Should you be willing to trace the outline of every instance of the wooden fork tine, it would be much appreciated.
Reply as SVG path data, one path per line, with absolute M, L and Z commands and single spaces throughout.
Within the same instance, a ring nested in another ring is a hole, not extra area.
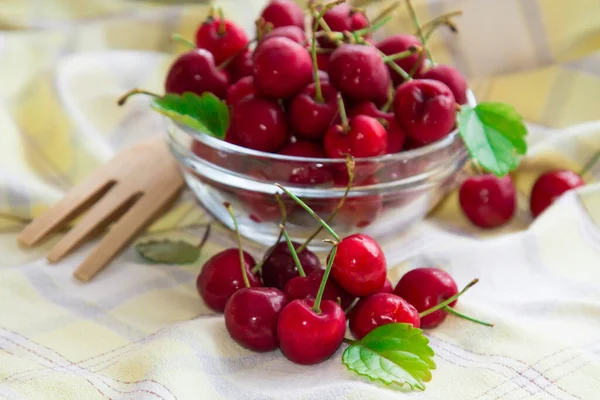
M 66 256 L 66 255 L 92 236 L 92 234 L 105 227 L 123 213 L 139 195 L 135 193 L 132 193 L 130 189 L 117 184 L 103 197 L 95 204 L 91 208 L 84 216 L 51 250 L 47 256 L 48 261 L 52 263 L 56 263 Z
M 27 247 L 31 247 L 39 243 L 51 233 L 59 230 L 84 211 L 94 203 L 106 193 L 114 183 L 114 181 L 109 180 L 103 175 L 101 169 L 86 179 L 81 183 L 70 190 L 63 199 L 36 218 L 21 231 L 17 238 L 18 242 Z
M 176 178 L 169 186 L 153 196 L 143 195 L 111 228 L 109 233 L 103 237 L 99 244 L 97 245 L 80 265 L 73 275 L 78 279 L 84 282 L 89 281 L 107 265 L 116 255 L 119 251 L 129 244 L 133 237 L 140 231 L 148 225 L 165 209 L 175 200 L 182 186 L 182 181 Z

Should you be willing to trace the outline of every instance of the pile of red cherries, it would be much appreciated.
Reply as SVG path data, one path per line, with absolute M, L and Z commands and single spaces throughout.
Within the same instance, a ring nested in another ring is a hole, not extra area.
M 309 31 L 305 27 L 306 14 L 295 1 L 287 0 L 273 0 L 264 9 L 258 20 L 256 37 L 251 40 L 239 26 L 220 15 L 211 15 L 199 26 L 195 40 L 196 48 L 178 57 L 171 66 L 165 85 L 166 92 L 180 94 L 190 91 L 199 95 L 209 92 L 224 100 L 230 108 L 230 127 L 224 140 L 253 150 L 314 158 L 375 157 L 425 145 L 447 136 L 455 126 L 457 106 L 466 102 L 467 84 L 459 72 L 448 65 L 428 65 L 420 38 L 406 34 L 393 35 L 373 44 L 370 35 L 375 27 L 361 10 L 355 9 L 341 0 L 309 7 L 312 17 Z M 318 184 L 332 176 L 314 174 L 305 184 Z M 433 22 L 430 32 L 436 28 Z

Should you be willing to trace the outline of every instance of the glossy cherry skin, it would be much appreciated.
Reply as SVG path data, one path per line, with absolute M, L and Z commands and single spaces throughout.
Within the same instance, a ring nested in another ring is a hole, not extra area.
M 262 41 L 266 40 L 273 37 L 285 37 L 301 45 L 306 46 L 307 44 L 307 39 L 304 30 L 296 26 L 282 26 L 274 29 L 262 37 Z
M 377 43 L 376 47 L 382 52 L 387 55 L 391 55 L 406 51 L 412 46 L 420 46 L 421 44 L 420 40 L 415 36 L 403 34 L 398 34 L 389 36 Z M 417 73 L 422 67 L 422 57 L 418 54 L 414 54 L 409 57 L 393 61 L 409 74 L 417 63 L 418 65 Z M 388 66 L 390 74 L 395 86 L 402 84 L 405 80 L 399 74 Z
M 365 234 L 355 234 L 345 238 L 340 241 L 333 264 L 331 273 L 337 283 L 349 293 L 358 297 L 364 297 L 379 292 L 385 284 L 386 276 L 386 258 L 379 244 L 371 237 Z
M 197 279 L 197 288 L 204 302 L 212 309 L 218 312 L 223 312 L 228 300 L 235 292 L 244 287 L 244 283 L 240 266 L 239 251 L 237 248 L 231 248 L 218 253 L 209 259 L 204 265 Z M 260 279 L 250 272 L 255 265 L 255 261 L 250 254 L 244 252 L 244 258 L 246 270 L 251 287 L 261 286 Z
M 305 277 L 296 276 L 287 283 L 283 291 L 290 300 L 297 299 L 315 299 L 317 295 L 324 274 L 324 270 L 312 272 Z M 326 284 L 323 294 L 323 300 L 330 300 L 335 302 L 340 301 L 340 306 L 345 310 L 351 305 L 355 297 L 351 295 L 342 288 L 334 280 L 329 279 Z
M 390 74 L 380 54 L 375 48 L 368 46 L 352 44 L 347 44 L 339 47 L 331 54 L 328 65 L 328 73 L 330 78 L 330 82 L 339 90 L 346 99 L 357 102 L 366 101 L 373 101 L 379 104 L 383 100 L 385 103 L 390 80 Z
M 272 287 L 283 290 L 288 282 L 292 279 L 299 276 L 296 266 L 286 242 L 281 242 L 276 244 L 271 254 L 262 267 L 261 273 L 263 282 L 265 286 Z M 298 253 L 298 258 L 306 274 L 322 270 L 321 263 L 317 255 L 308 249 L 304 249 Z M 295 250 L 301 247 L 299 243 L 293 242 Z
M 320 164 L 314 163 L 307 165 L 302 165 L 294 164 L 291 173 L 286 179 L 290 183 L 302 185 L 317 185 L 326 183 L 333 180 L 333 173 L 330 167 Z M 285 146 L 280 152 L 280 154 L 290 156 L 312 158 L 326 158 L 326 154 L 321 146 L 315 143 L 302 140 L 298 140 Z
M 352 117 L 358 115 L 366 115 L 378 119 L 386 129 L 388 136 L 388 147 L 387 154 L 394 154 L 401 151 L 404 145 L 406 138 L 406 134 L 397 122 L 393 113 L 380 111 L 373 102 L 364 102 L 357 105 L 350 110 L 348 114 Z
M 283 292 L 275 288 L 255 287 L 253 288 L 243 288 L 234 293 L 227 302 L 224 313 L 226 329 L 232 338 L 243 347 L 256 352 L 264 352 L 278 349 L 277 330 L 277 322 L 281 311 L 287 303 L 287 299 Z
M 362 115 L 349 119 L 349 128 L 346 133 L 341 125 L 334 125 L 328 129 L 325 135 L 324 142 L 325 152 L 329 158 L 344 158 L 347 153 L 357 158 L 362 157 L 372 157 L 386 154 L 388 145 L 387 138 L 387 133 L 384 128 L 376 119 Z
M 346 326 L 346 318 L 343 310 L 337 303 L 326 300 L 320 304 L 321 314 L 312 310 L 312 301 L 306 300 L 295 300 L 286 305 L 280 314 L 277 331 L 281 352 L 292 362 L 305 365 L 320 363 L 333 355 L 341 345 L 345 334 Z
M 285 26 L 295 26 L 301 29 L 304 29 L 304 14 L 301 8 L 292 0 L 272 0 L 264 9 L 261 16 L 265 21 L 273 24 L 274 29 Z
M 316 89 L 314 83 L 309 84 L 304 90 L 294 97 L 288 111 L 291 124 L 297 137 L 308 140 L 318 140 L 322 139 L 326 131 L 332 124 L 338 113 L 337 96 L 338 92 L 328 81 L 321 81 L 321 88 L 324 100 L 323 102 L 317 102 L 315 98 Z
M 248 50 L 234 57 L 226 69 L 230 76 L 231 82 L 235 83 L 244 77 L 249 76 L 253 74 L 253 53 Z
M 349 4 L 340 4 L 327 11 L 322 18 L 333 32 L 353 31 L 365 28 L 369 25 L 369 21 L 363 13 L 355 11 Z M 326 38 L 319 38 L 319 43 L 321 47 L 328 48 L 335 48 L 335 43 Z M 323 28 L 319 26 L 317 30 L 322 32 Z
M 456 101 L 450 89 L 442 83 L 434 80 L 413 80 L 402 84 L 397 89 L 394 100 L 393 109 L 397 120 L 401 128 L 405 131 L 407 136 L 422 144 L 432 143 L 448 135 L 455 125 L 456 115 Z
M 221 28 L 221 19 L 208 18 L 204 23 L 200 25 L 196 33 L 196 44 L 199 48 L 203 48 L 211 52 L 214 56 L 216 64 L 220 64 L 242 50 L 247 44 L 249 40 L 243 29 L 234 23 L 226 19 L 224 22 L 224 29 L 223 33 L 220 32 Z
M 275 152 L 281 148 L 288 140 L 288 129 L 285 115 L 281 107 L 276 101 L 264 98 L 252 96 L 248 96 L 236 104 L 232 111 L 231 121 L 235 127 L 235 132 L 239 143 L 243 146 L 251 149 L 268 152 Z
M 401 278 L 394 290 L 394 294 L 401 297 L 415 307 L 419 313 L 423 312 L 450 298 L 458 293 L 458 289 L 456 284 L 452 277 L 446 272 L 438 268 L 419 268 L 410 271 Z M 436 327 L 444 321 L 448 313 L 443 310 L 438 310 L 420 319 L 421 328 L 427 329 Z M 448 306 L 454 307 L 456 300 Z
M 229 87 L 227 91 L 226 101 L 228 105 L 233 106 L 248 96 L 253 95 L 255 96 L 258 95 L 258 90 L 254 83 L 254 78 L 251 76 L 247 76 L 237 81 L 235 84 L 234 84 Z
M 419 79 L 429 79 L 439 81 L 445 84 L 452 92 L 457 103 L 462 104 L 467 104 L 467 94 L 468 85 L 465 79 L 459 71 L 448 65 L 436 65 L 419 75 Z
M 209 92 L 222 99 L 225 98 L 227 89 L 229 85 L 229 78 L 226 73 L 217 69 L 213 55 L 208 51 L 204 49 L 196 49 L 183 54 L 177 58 L 171 66 L 165 81 L 165 92 L 170 93 L 182 94 L 185 92 L 192 92 L 200 96 L 205 92 Z
M 462 185 L 459 192 L 459 200 L 463 212 L 473 224 L 486 229 L 499 227 L 510 221 L 514 215 L 516 210 L 516 189 L 511 177 L 509 175 L 499 178 L 491 174 L 485 174 L 467 178 Z
M 568 191 L 586 185 L 580 175 L 570 170 L 556 170 L 544 174 L 539 177 L 532 188 L 530 200 L 530 208 L 532 216 L 536 218 L 558 198 Z
M 305 47 L 285 37 L 274 37 L 260 43 L 254 53 L 254 76 L 257 87 L 265 94 L 271 97 L 279 99 L 285 99 L 293 96 L 299 92 L 312 81 L 312 62 L 310 54 Z
M 399 296 L 389 293 L 377 293 L 368 297 L 361 299 L 355 306 L 349 316 L 349 324 L 352 334 L 359 340 L 376 328 L 383 325 L 393 323 L 405 323 L 410 324 L 417 328 L 420 328 L 420 320 L 418 311 L 410 304 Z
M 391 282 L 388 277 L 385 282 L 383 287 L 382 288 L 379 292 L 380 293 L 393 293 L 394 288 Z

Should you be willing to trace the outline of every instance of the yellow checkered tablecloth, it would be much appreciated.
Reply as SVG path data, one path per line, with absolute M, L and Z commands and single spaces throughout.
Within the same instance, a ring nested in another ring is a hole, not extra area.
M 234 243 L 231 234 L 217 223 L 198 263 L 185 267 L 146 265 L 130 248 L 93 282 L 83 285 L 71 279 L 71 272 L 91 248 L 86 246 L 61 264 L 49 266 L 43 256 L 56 239 L 37 250 L 19 250 L 14 237 L 23 224 L 53 202 L 118 149 L 156 133 L 157 119 L 141 101 L 119 110 L 114 101 L 119 94 L 136 85 L 161 91 L 163 75 L 176 50 L 167 38 L 173 31 L 189 38 L 208 10 L 201 2 L 121 0 L 0 0 L 0 291 L 0 398 L 18 399 L 395 399 L 404 396 L 428 399 L 598 399 L 600 391 L 600 186 L 592 182 L 600 176 L 600 164 L 586 178 L 591 185 L 565 196 L 532 225 L 523 199 L 520 213 L 509 227 L 485 234 L 471 227 L 458 211 L 456 195 L 450 195 L 428 219 L 384 245 L 393 278 L 417 266 L 441 265 L 463 285 L 475 276 L 482 281 L 460 301 L 460 310 L 497 324 L 491 330 L 454 318 L 429 333 L 438 366 L 425 392 L 403 394 L 368 383 L 344 370 L 337 355 L 319 366 L 303 367 L 288 363 L 280 353 L 253 354 L 241 349 L 227 336 L 221 316 L 212 314 L 201 302 L 193 285 L 200 266 L 211 254 Z M 459 8 L 465 13 L 458 21 L 460 35 L 436 34 L 431 46 L 437 62 L 452 63 L 466 73 L 478 99 L 503 101 L 515 105 L 531 125 L 531 153 L 514 176 L 522 193 L 528 193 L 537 174 L 554 167 L 580 168 L 600 147 L 600 5 L 597 0 L 431 0 L 415 2 L 422 21 Z M 211 220 L 185 193 L 179 204 L 151 228 L 153 235 L 199 236 Z M 263 1 L 231 0 L 220 2 L 230 17 L 250 29 Z M 405 12 L 401 10 L 387 32 L 411 29 Z M 381 3 L 374 3 L 368 11 L 374 15 Z

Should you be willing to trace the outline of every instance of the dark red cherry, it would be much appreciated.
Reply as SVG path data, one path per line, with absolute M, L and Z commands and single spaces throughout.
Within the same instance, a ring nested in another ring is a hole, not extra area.
M 288 140 L 288 128 L 284 113 L 281 107 L 276 101 L 254 96 L 249 96 L 236 104 L 232 111 L 231 121 L 235 127 L 235 132 L 239 143 L 243 146 L 251 149 L 268 152 L 275 152 L 281 148 Z
M 556 170 L 544 174 L 539 177 L 532 188 L 530 200 L 530 207 L 531 213 L 534 218 L 538 216 L 556 200 L 566 192 L 585 185 L 585 183 L 580 175 L 570 170 Z
M 276 28 L 262 37 L 262 41 L 266 40 L 273 37 L 285 37 L 303 46 L 307 46 L 307 39 L 304 30 L 296 26 L 291 25 L 289 26 L 284 26 Z
M 332 124 L 338 113 L 337 98 L 338 91 L 328 82 L 321 80 L 321 87 L 323 98 L 322 102 L 316 101 L 315 96 L 316 90 L 314 82 L 310 84 L 292 100 L 289 110 L 290 124 L 294 127 L 294 131 L 297 137 L 308 140 L 318 140 L 322 139 L 326 131 Z
M 396 34 L 385 38 L 376 45 L 380 51 L 387 55 L 391 55 L 406 51 L 413 46 L 421 46 L 420 40 L 415 36 L 403 34 Z M 408 57 L 394 61 L 398 66 L 408 73 L 412 71 L 416 64 L 418 64 L 417 73 L 422 67 L 422 62 L 423 60 L 420 54 L 416 53 Z M 388 66 L 390 75 L 393 81 L 395 86 L 402 84 L 405 80 L 398 73 Z
M 419 78 L 424 79 L 429 79 L 439 81 L 445 84 L 452 92 L 457 103 L 462 104 L 467 104 L 467 93 L 468 85 L 465 79 L 459 71 L 448 65 L 435 65 L 420 75 Z
M 385 282 L 383 287 L 382 288 L 379 292 L 380 293 L 393 293 L 394 288 L 391 282 L 388 277 Z
M 243 288 L 234 293 L 227 303 L 224 312 L 226 328 L 231 337 L 241 346 L 253 351 L 262 352 L 278 349 L 277 330 L 277 324 L 280 312 L 287 303 L 286 296 L 279 290 L 274 288 L 256 287 L 254 288 Z
M 261 15 L 266 22 L 273 24 L 274 29 L 285 26 L 296 26 L 304 30 L 304 14 L 302 10 L 294 0 L 272 0 L 264 9 Z
M 349 100 L 358 102 L 365 101 L 385 102 L 390 80 L 390 74 L 380 54 L 375 48 L 368 46 L 352 44 L 346 44 L 336 49 L 330 56 L 328 67 L 328 73 L 330 78 L 330 82 Z
M 305 277 L 296 276 L 285 285 L 284 292 L 290 300 L 297 299 L 304 299 L 309 298 L 314 300 L 316 297 L 324 274 L 324 270 L 312 272 Z M 323 299 L 337 302 L 339 298 L 340 306 L 345 310 L 351 305 L 355 298 L 347 292 L 333 280 L 329 279 L 326 284 L 323 294 Z
M 393 323 L 405 323 L 410 324 L 417 328 L 420 328 L 420 320 L 418 311 L 410 304 L 399 296 L 389 293 L 378 293 L 362 299 L 355 305 L 349 316 L 349 324 L 352 334 L 359 340 L 376 328 L 383 325 Z
M 283 354 L 294 363 L 307 365 L 319 363 L 332 356 L 340 346 L 344 338 L 346 327 L 346 318 L 343 310 L 337 303 L 325 300 L 320 304 L 321 312 L 317 314 L 312 308 L 312 300 L 294 300 L 284 307 L 279 317 L 277 330 L 280 348 Z
M 319 53 L 318 55 L 317 53 L 317 65 L 319 70 L 322 71 L 327 71 L 329 62 L 330 54 L 323 54 Z
M 397 122 L 393 113 L 380 111 L 373 102 L 362 102 L 351 109 L 348 114 L 351 117 L 359 115 L 366 115 L 378 119 L 386 129 L 388 138 L 388 154 L 394 154 L 400 152 L 404 145 L 407 136 Z
M 290 173 L 286 178 L 288 182 L 301 185 L 314 185 L 327 183 L 333 180 L 333 172 L 328 166 L 316 163 L 312 163 L 307 165 L 300 165 L 297 163 L 292 163 L 292 169 Z M 289 144 L 281 150 L 280 154 L 297 157 L 314 158 L 326 158 L 326 155 L 322 147 L 312 142 L 300 140 Z
M 291 97 L 298 93 L 312 81 L 312 62 L 310 54 L 305 47 L 285 37 L 274 37 L 260 43 L 254 53 L 254 71 L 255 83 L 262 93 L 277 99 L 283 99 Z
M 434 80 L 413 80 L 402 84 L 397 89 L 394 100 L 393 109 L 397 120 L 400 126 L 409 137 L 422 144 L 428 144 L 441 139 L 449 134 L 455 126 L 456 114 L 456 102 L 450 89 L 442 83 Z
M 458 289 L 456 284 L 452 277 L 446 272 L 438 268 L 419 268 L 408 272 L 399 281 L 393 293 L 401 297 L 415 307 L 419 313 L 426 311 L 450 298 L 458 293 Z M 436 327 L 444 321 L 448 313 L 442 309 L 421 318 L 421 328 L 427 329 Z M 454 307 L 456 300 L 448 306 Z
M 213 56 L 210 52 L 204 49 L 196 49 L 180 55 L 171 66 L 166 78 L 165 85 L 165 92 L 170 93 L 182 94 L 185 92 L 192 92 L 201 96 L 204 92 L 209 92 L 222 99 L 225 98 L 227 89 L 229 85 L 229 78 L 226 73 L 217 69 Z
M 373 238 L 365 234 L 355 234 L 345 238 L 340 241 L 333 263 L 332 270 L 332 275 L 337 283 L 348 292 L 353 295 L 359 297 L 364 297 L 379 292 L 385 283 L 386 277 L 386 258 L 381 248 Z
M 229 87 L 227 91 L 226 101 L 228 105 L 233 106 L 248 96 L 253 95 L 255 96 L 258 95 L 258 91 L 254 83 L 254 78 L 251 76 L 246 76 L 238 81 L 234 84 Z
M 384 127 L 375 119 L 364 115 L 360 115 L 350 119 L 347 133 L 341 125 L 334 125 L 329 128 L 325 135 L 324 142 L 325 152 L 329 158 L 344 158 L 347 153 L 357 158 L 378 156 L 386 154 L 388 145 L 387 134 Z
M 212 53 L 215 59 L 215 63 L 218 65 L 241 51 L 247 44 L 249 40 L 243 29 L 234 23 L 228 20 L 224 20 L 224 24 L 222 24 L 220 19 L 209 18 L 204 23 L 200 25 L 196 33 L 196 45 L 200 48 L 205 49 Z
M 286 242 L 279 242 L 274 248 L 271 254 L 265 262 L 262 267 L 261 273 L 263 282 L 265 286 L 274 287 L 283 291 L 288 282 L 292 279 L 298 276 L 298 271 L 295 264 Z M 318 256 L 308 249 L 304 248 L 298 255 L 299 261 L 307 275 L 313 272 L 323 270 Z M 295 250 L 299 248 L 301 244 L 293 242 Z
M 232 248 L 223 251 L 210 258 L 204 265 L 197 279 L 197 288 L 203 300 L 209 307 L 218 312 L 223 312 L 228 300 L 235 292 L 244 287 L 244 282 L 240 265 L 239 250 L 236 248 Z M 261 286 L 260 279 L 251 272 L 255 264 L 253 257 L 244 251 L 244 261 L 250 285 L 254 287 Z
M 491 174 L 485 174 L 467 178 L 462 185 L 459 192 L 459 199 L 462 210 L 472 223 L 482 228 L 495 228 L 503 225 L 510 221 L 515 214 L 517 201 L 516 194 L 516 189 L 511 177 L 509 175 L 499 178 Z
M 363 13 L 355 10 L 348 4 L 340 4 L 325 12 L 323 19 L 333 32 L 339 32 L 360 30 L 369 26 L 369 21 Z M 326 38 L 319 38 L 319 43 L 321 47 L 328 48 L 335 48 L 335 43 Z M 318 31 L 322 31 L 324 29 L 319 26 Z
M 231 78 L 231 82 L 235 83 L 244 77 L 249 76 L 253 74 L 253 60 L 252 62 L 253 54 L 251 51 L 247 50 L 236 56 L 232 59 L 230 63 L 226 68 Z

